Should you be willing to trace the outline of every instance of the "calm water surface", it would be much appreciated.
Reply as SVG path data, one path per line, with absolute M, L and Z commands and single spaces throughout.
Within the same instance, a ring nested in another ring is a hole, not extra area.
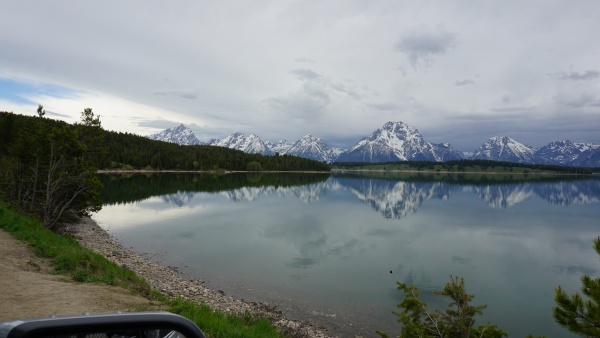
M 94 218 L 123 244 L 166 265 L 177 266 L 189 277 L 204 280 L 208 286 L 239 298 L 269 302 L 288 315 L 318 323 L 348 337 L 352 332 L 373 337 L 375 328 L 396 334 L 398 327 L 393 312 L 403 295 L 395 289 L 397 280 L 417 285 L 423 299 L 433 306 L 444 306 L 448 302 L 430 292 L 442 288 L 451 275 L 464 277 L 468 293 L 475 294 L 474 304 L 487 304 L 488 308 L 479 322 L 494 322 L 512 337 L 523 337 L 528 333 L 550 337 L 570 337 L 567 331 L 554 324 L 551 314 L 555 287 L 559 284 L 569 292 L 579 291 L 581 274 L 598 275 L 600 264 L 592 246 L 592 239 L 600 235 L 600 179 L 554 179 L 471 176 L 382 175 L 375 177 L 348 175 L 235 175 L 219 176 L 205 175 L 164 174 L 145 176 L 103 176 L 105 206 Z

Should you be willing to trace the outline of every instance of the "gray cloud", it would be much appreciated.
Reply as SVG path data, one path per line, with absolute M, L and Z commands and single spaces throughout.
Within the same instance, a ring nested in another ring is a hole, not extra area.
M 490 111 L 499 113 L 504 112 L 511 112 L 532 111 L 537 109 L 537 107 L 535 106 L 510 106 L 508 107 L 500 107 L 490 108 Z
M 305 82 L 302 87 L 295 92 L 286 96 L 274 97 L 268 98 L 262 102 L 267 104 L 267 105 L 281 114 L 289 115 L 295 118 L 299 118 L 306 119 L 315 118 L 323 113 L 323 110 L 328 106 L 331 101 L 330 93 L 324 87 L 312 82 Z
M 401 120 L 419 129 L 429 142 L 448 142 L 462 149 L 473 149 L 491 136 L 509 134 L 525 144 L 542 145 L 554 139 L 569 138 L 599 143 L 600 69 L 597 62 L 600 47 L 592 33 L 573 38 L 573 31 L 599 31 L 600 23 L 588 6 L 575 6 L 559 1 L 482 4 L 459 0 L 460 5 L 434 0 L 425 4 L 387 0 L 372 2 L 352 0 L 341 2 L 306 3 L 268 2 L 260 6 L 227 2 L 187 2 L 175 7 L 159 2 L 147 4 L 144 16 L 127 16 L 140 6 L 130 3 L 39 2 L 36 12 L 26 2 L 10 1 L 3 4 L 4 20 L 0 21 L 0 39 L 3 49 L 0 83 L 0 109 L 33 115 L 38 102 L 67 120 L 89 105 L 102 116 L 105 129 L 147 134 L 182 123 L 203 125 L 193 131 L 204 141 L 210 134 L 221 137 L 235 131 L 254 132 L 267 140 L 295 139 L 309 132 L 329 143 L 347 148 L 388 121 Z M 561 26 L 549 20 L 532 20 L 531 13 L 544 17 L 561 12 Z M 48 90 L 46 84 L 78 94 L 74 96 Z M 29 18 L 26 28 L 21 18 Z M 161 17 L 160 27 L 154 24 Z
M 573 71 L 569 72 L 557 72 L 549 75 L 555 78 L 562 80 L 568 80 L 581 81 L 592 80 L 600 78 L 600 72 L 595 70 L 588 70 L 582 73 Z
M 579 96 L 572 98 L 558 98 L 557 101 L 562 105 L 571 108 L 596 108 L 600 107 L 600 98 L 594 95 L 588 94 L 583 94 Z
M 332 88 L 337 91 L 345 94 L 355 99 L 355 100 L 359 100 L 362 99 L 362 95 L 354 88 L 345 85 L 340 83 L 330 83 L 331 88 Z
M 283 113 L 292 117 L 305 119 L 317 117 L 324 114 L 329 105 L 337 94 L 342 94 L 350 97 L 355 100 L 359 100 L 363 97 L 356 86 L 336 82 L 313 70 L 304 68 L 305 69 L 294 69 L 289 72 L 296 76 L 298 80 L 302 81 L 302 85 L 294 92 L 286 96 L 274 96 L 262 101 L 262 103 L 277 111 L 279 114 Z
M 400 105 L 393 103 L 380 103 L 378 104 L 367 104 L 369 107 L 377 110 L 386 111 L 392 111 L 401 109 Z
M 289 72 L 295 75 L 301 80 L 314 80 L 320 77 L 320 75 L 316 72 L 312 70 L 308 69 L 295 69 Z
M 414 69 L 421 67 L 429 67 L 433 62 L 436 56 L 445 54 L 458 44 L 457 34 L 449 32 L 444 28 L 440 26 L 435 29 L 426 28 L 422 28 L 418 30 L 413 30 L 405 34 L 394 46 L 396 50 L 406 55 Z
M 190 90 L 169 90 L 167 91 L 155 91 L 154 94 L 160 96 L 167 96 L 178 97 L 186 99 L 197 99 L 200 97 L 192 91 Z
M 46 117 L 53 116 L 60 118 L 71 118 L 71 116 L 69 115 L 58 113 L 50 111 L 46 111 Z
M 314 63 L 314 60 L 304 57 L 299 57 L 301 58 L 298 58 L 294 60 L 295 62 L 304 63 Z
M 463 79 L 465 80 L 459 80 L 455 81 L 455 85 L 458 86 L 472 85 L 476 84 L 476 82 L 472 80 L 468 79 Z

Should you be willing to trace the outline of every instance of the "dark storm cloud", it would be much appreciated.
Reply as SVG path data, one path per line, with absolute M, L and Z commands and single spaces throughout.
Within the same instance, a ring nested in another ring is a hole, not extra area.
M 588 80 L 592 80 L 600 78 L 600 72 L 595 70 L 588 70 L 582 73 L 573 71 L 569 72 L 557 72 L 549 75 L 555 78 L 562 80 L 584 81 Z
M 414 69 L 421 67 L 427 67 L 432 64 L 436 56 L 444 54 L 458 44 L 457 34 L 449 32 L 444 28 L 440 26 L 435 29 L 425 28 L 411 31 L 405 34 L 394 46 L 396 50 L 404 54 L 408 57 L 409 61 Z
M 463 79 L 465 80 L 459 80 L 455 81 L 455 85 L 458 86 L 472 85 L 476 84 L 476 82 L 472 80 L 468 79 Z

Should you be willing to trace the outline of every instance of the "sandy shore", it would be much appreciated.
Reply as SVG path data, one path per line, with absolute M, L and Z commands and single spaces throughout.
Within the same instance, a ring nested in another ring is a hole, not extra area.
M 66 226 L 64 230 L 72 235 L 84 246 L 102 255 L 119 265 L 128 268 L 147 280 L 153 288 L 170 297 L 183 297 L 209 305 L 213 309 L 228 313 L 242 314 L 251 313 L 269 318 L 276 326 L 296 337 L 333 337 L 338 336 L 326 333 L 316 328 L 311 324 L 306 322 L 284 318 L 282 314 L 267 303 L 251 302 L 240 300 L 227 295 L 222 291 L 206 288 L 200 280 L 187 280 L 181 277 L 176 268 L 164 267 L 146 259 L 137 253 L 124 247 L 114 239 L 92 219 L 87 218 L 78 223 Z

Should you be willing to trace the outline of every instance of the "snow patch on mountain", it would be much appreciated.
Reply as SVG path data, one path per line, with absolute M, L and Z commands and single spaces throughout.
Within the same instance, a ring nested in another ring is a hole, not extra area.
M 336 159 L 339 154 L 338 151 L 331 148 L 323 142 L 321 138 L 315 137 L 309 134 L 301 138 L 290 147 L 285 153 L 286 154 L 315 160 L 323 162 L 331 162 Z
M 173 129 L 167 129 L 159 133 L 148 136 L 146 137 L 150 139 L 167 142 L 174 143 L 182 145 L 199 145 L 204 144 L 197 139 L 192 130 L 184 126 L 184 124 L 180 124 L 180 125 Z
M 507 137 L 496 136 L 491 138 L 478 148 L 474 152 L 472 159 L 478 159 L 513 162 L 524 163 L 535 163 L 535 158 L 534 154 L 536 150 L 535 148 L 527 146 L 514 140 L 514 139 Z
M 278 154 L 282 155 L 286 153 L 288 149 L 294 145 L 294 142 L 292 142 L 285 140 L 281 140 L 276 142 L 267 141 L 263 142 L 275 153 L 280 153 Z
M 402 122 L 388 122 L 381 128 L 376 130 L 369 136 L 364 138 L 347 151 L 341 154 L 336 161 L 341 162 L 380 162 L 414 160 L 443 161 L 447 160 L 464 158 L 461 152 L 454 149 L 448 144 L 432 144 L 425 141 L 417 129 Z
M 244 152 L 253 154 L 274 155 L 274 153 L 257 135 L 252 133 L 248 136 L 240 132 L 236 132 L 222 139 L 212 139 L 207 143 L 208 145 L 225 147 L 233 149 L 240 150 Z

